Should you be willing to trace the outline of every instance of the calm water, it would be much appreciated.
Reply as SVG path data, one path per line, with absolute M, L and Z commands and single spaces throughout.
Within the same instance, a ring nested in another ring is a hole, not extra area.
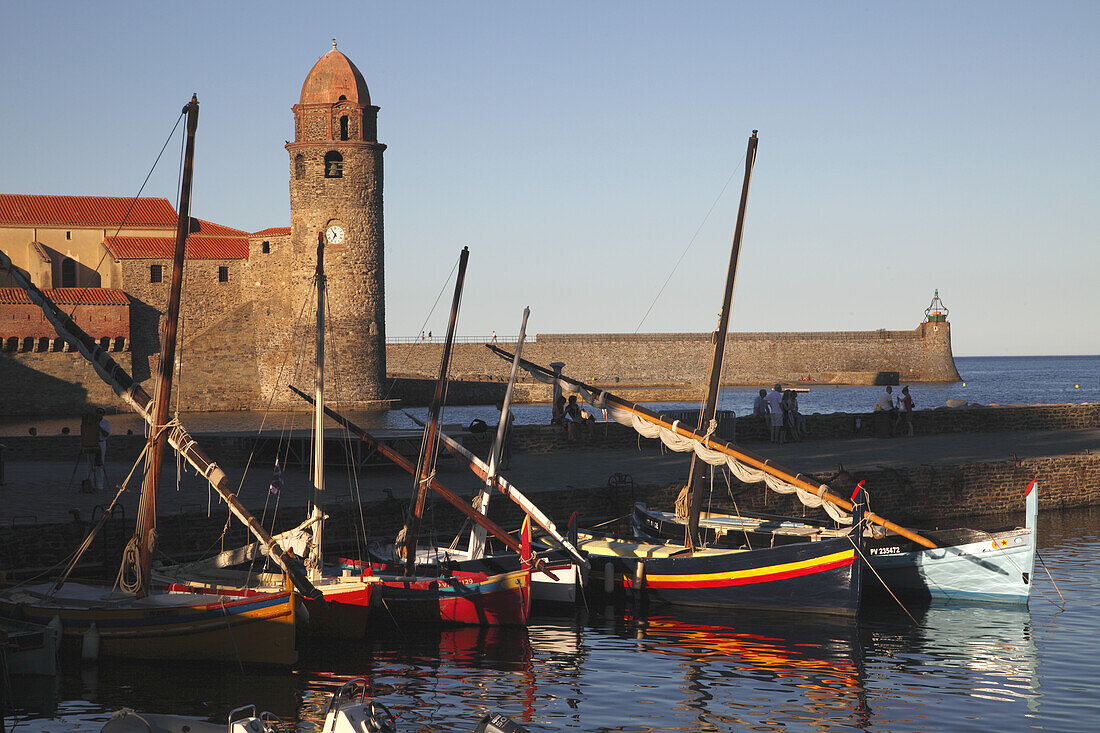
M 501 711 L 535 730 L 634 731 L 952 731 L 1079 730 L 1100 715 L 1100 683 L 1095 674 L 1100 642 L 1100 510 L 1040 515 L 1040 553 L 1066 600 L 1065 610 L 1057 608 L 1058 592 L 1040 569 L 1028 610 L 972 606 L 940 606 L 914 611 L 916 623 L 895 609 L 872 610 L 851 623 L 774 616 L 681 617 L 653 614 L 645 618 L 595 611 L 567 618 L 540 618 L 528 629 L 465 629 L 409 638 L 390 630 L 358 644 L 313 645 L 293 672 L 261 674 L 165 665 L 103 663 L 96 669 L 67 669 L 56 687 L 39 688 L 40 703 L 25 703 L 6 725 L 17 731 L 95 731 L 118 706 L 223 718 L 232 707 L 252 702 L 294 724 L 299 731 L 320 731 L 320 717 L 331 692 L 352 676 L 366 676 L 376 697 L 397 713 L 401 731 L 468 731 L 485 710 Z
M 914 385 L 910 389 L 918 410 L 941 407 L 950 399 L 979 404 L 1044 404 L 1100 402 L 1100 356 L 1060 356 L 1056 357 L 962 357 L 955 360 L 964 381 L 956 384 Z M 186 413 L 181 418 L 193 434 L 208 431 L 255 431 L 264 420 L 266 427 L 278 429 L 283 427 L 310 428 L 310 417 L 305 413 L 277 413 L 266 416 L 258 412 L 231 412 L 227 413 Z M 798 397 L 802 413 L 869 412 L 883 389 L 879 387 L 838 387 L 799 382 L 789 386 L 810 389 Z M 33 424 L 41 435 L 57 434 L 66 426 L 73 431 L 79 431 L 79 418 L 28 419 L 0 416 L 0 434 L 24 434 Z M 365 428 L 415 428 L 415 423 L 402 410 L 386 412 L 350 413 L 350 417 Z M 457 406 L 445 408 L 445 424 L 467 425 L 476 417 L 491 425 L 497 424 L 499 412 L 490 406 Z M 738 388 L 722 390 L 719 409 L 736 411 L 738 415 L 749 414 L 759 388 Z M 549 421 L 550 405 L 516 405 L 513 410 L 517 424 L 541 424 Z M 135 415 L 121 414 L 110 417 L 114 432 L 143 432 L 142 422 Z M 650 404 L 655 408 L 669 410 L 698 408 L 698 404 L 680 403 Z M 411 408 L 409 412 L 422 418 L 426 413 L 426 408 Z

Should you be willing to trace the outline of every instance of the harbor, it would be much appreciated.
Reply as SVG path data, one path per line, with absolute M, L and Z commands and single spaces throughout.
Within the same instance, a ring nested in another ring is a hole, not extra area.
M 852 731 L 1073 730 L 1096 716 L 1100 525 L 1100 341 L 1076 314 L 1097 311 L 1090 205 L 1071 205 L 1096 193 L 1086 125 L 1093 8 L 989 9 L 754 7 L 728 5 L 481 9 L 370 4 L 256 13 L 234 5 L 61 12 L 16 2 L 8 35 L 12 114 L 0 119 L 11 160 L 0 172 L 0 733 L 330 733 L 602 731 Z M 43 94 L 82 113 L 43 113 Z

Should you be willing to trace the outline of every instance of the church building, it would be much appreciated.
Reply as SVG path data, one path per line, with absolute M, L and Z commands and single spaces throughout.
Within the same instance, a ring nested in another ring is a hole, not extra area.
M 314 353 L 313 284 L 319 233 L 323 238 L 328 291 L 327 388 L 346 407 L 366 407 L 384 397 L 385 343 L 383 204 L 383 145 L 377 141 L 377 107 L 372 105 L 364 76 L 334 44 L 308 72 L 294 113 L 295 139 L 285 146 L 289 156 L 290 226 L 248 232 L 192 217 L 187 247 L 181 312 L 179 397 L 182 410 L 256 409 L 272 404 L 285 409 L 306 408 L 285 386 L 289 379 L 303 380 L 302 355 Z M 46 293 L 141 382 L 150 378 L 159 354 L 158 324 L 167 306 L 177 215 L 168 199 L 93 196 L 0 194 L 0 249 L 11 258 L 14 267 Z M 122 403 L 98 382 L 90 366 L 82 374 L 79 354 L 73 353 L 8 274 L 0 271 L 0 380 L 24 385 L 23 398 L 40 388 L 45 409 L 76 410 L 89 403 L 121 408 Z M 20 412 L 11 394 L 0 396 L 0 407 L 13 414 Z

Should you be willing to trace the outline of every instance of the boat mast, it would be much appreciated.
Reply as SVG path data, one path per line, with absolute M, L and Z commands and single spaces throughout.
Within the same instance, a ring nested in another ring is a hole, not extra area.
M 313 471 L 314 491 L 311 517 L 315 522 L 314 527 L 311 553 L 306 565 L 311 581 L 315 582 L 321 578 L 323 566 L 322 541 L 324 518 L 323 509 L 324 471 L 324 342 L 326 279 L 324 272 L 323 259 L 325 240 L 325 233 L 319 231 L 317 241 L 316 269 L 315 274 L 316 298 L 315 370 L 313 432 L 314 439 L 313 452 Z
M 57 333 L 72 345 L 90 364 L 103 381 L 148 424 L 152 424 L 152 399 L 128 373 L 63 311 L 17 270 L 13 270 L 10 258 L 0 251 L 0 270 L 9 274 L 15 282 L 42 311 Z M 289 556 L 245 508 L 235 494 L 226 473 L 209 458 L 183 426 L 177 424 L 168 433 L 168 443 L 201 475 L 226 503 L 230 511 L 267 550 L 271 558 L 288 574 L 299 591 L 313 599 L 320 594 L 309 582 L 299 559 Z M 65 577 L 56 586 L 59 590 Z
M 440 370 L 430 407 L 417 468 L 412 510 L 412 514 L 404 532 L 404 545 L 406 569 L 406 575 L 412 576 L 414 572 L 421 520 L 435 451 L 438 440 L 438 426 L 439 414 L 446 382 L 469 253 L 468 247 L 463 247 L 460 257 L 446 340 L 444 346 Z
M 852 511 L 853 504 L 834 494 L 826 484 L 812 482 L 800 473 L 795 473 L 778 465 L 769 459 L 756 455 L 730 443 L 721 442 L 698 431 L 684 426 L 671 418 L 667 418 L 639 404 L 630 402 L 606 390 L 599 389 L 597 398 L 591 396 L 595 388 L 590 385 L 562 374 L 558 369 L 553 370 L 523 359 L 522 366 L 539 380 L 548 383 L 555 380 L 562 384 L 572 385 L 573 391 L 588 395 L 585 399 L 595 405 L 617 407 L 652 425 L 667 429 L 678 435 L 695 441 L 707 448 L 722 453 L 766 474 L 809 492 L 845 511 Z M 930 549 L 937 549 L 937 545 L 926 538 L 870 512 L 866 512 L 864 516 L 869 521 L 885 528 Z M 494 353 L 506 360 L 512 359 L 512 355 L 499 347 L 487 345 Z
M 525 340 L 525 331 L 531 308 L 524 307 L 520 331 L 517 341 L 516 350 L 504 399 L 501 414 L 485 480 L 485 484 L 474 499 L 474 505 L 482 515 L 487 515 L 492 487 L 496 486 L 496 477 L 506 433 L 508 429 L 508 419 L 515 382 L 517 378 L 523 345 Z M 471 531 L 468 548 L 470 560 L 484 557 L 485 551 L 486 529 L 477 524 Z
M 194 146 L 199 107 L 196 94 L 182 111 L 187 114 L 184 163 L 181 186 L 172 276 L 167 315 L 165 319 L 160 361 L 154 399 L 153 420 L 149 434 L 149 451 L 146 461 L 146 478 L 143 487 L 134 537 L 131 542 L 136 545 L 135 594 L 139 597 L 148 596 L 152 557 L 156 541 L 157 496 L 159 488 L 162 458 L 168 437 L 166 428 L 173 380 L 186 243 L 190 227 L 189 211 L 193 171 Z
M 732 302 L 732 298 L 750 181 L 757 148 L 757 130 L 753 130 L 747 145 L 744 177 L 726 281 L 718 327 L 714 338 L 715 346 L 706 401 L 700 415 L 698 427 L 700 431 L 709 432 L 709 426 L 716 413 L 716 406 Z M 685 547 L 694 547 L 702 501 L 708 471 L 695 471 L 696 456 L 692 455 L 692 472 L 693 480 L 684 543 Z

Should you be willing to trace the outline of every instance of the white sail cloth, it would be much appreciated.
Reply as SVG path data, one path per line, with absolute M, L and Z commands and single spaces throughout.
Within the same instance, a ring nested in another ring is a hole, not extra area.
M 764 483 L 770 489 L 781 494 L 795 494 L 804 505 L 814 508 L 821 507 L 835 521 L 842 524 L 851 524 L 852 516 L 822 497 L 829 489 L 824 483 L 816 493 L 804 489 L 719 451 L 708 448 L 700 440 L 683 436 L 671 429 L 651 423 L 632 411 L 615 406 L 594 390 L 559 379 L 557 383 L 564 393 L 577 394 L 594 407 L 605 410 L 613 420 L 634 430 L 644 437 L 660 439 L 665 446 L 676 452 L 694 451 L 695 455 L 706 463 L 713 466 L 726 466 L 734 477 L 744 483 Z M 527 370 L 535 379 L 546 384 L 554 384 L 555 378 L 533 370 Z M 714 431 L 716 424 L 712 421 L 707 434 L 707 438 Z

